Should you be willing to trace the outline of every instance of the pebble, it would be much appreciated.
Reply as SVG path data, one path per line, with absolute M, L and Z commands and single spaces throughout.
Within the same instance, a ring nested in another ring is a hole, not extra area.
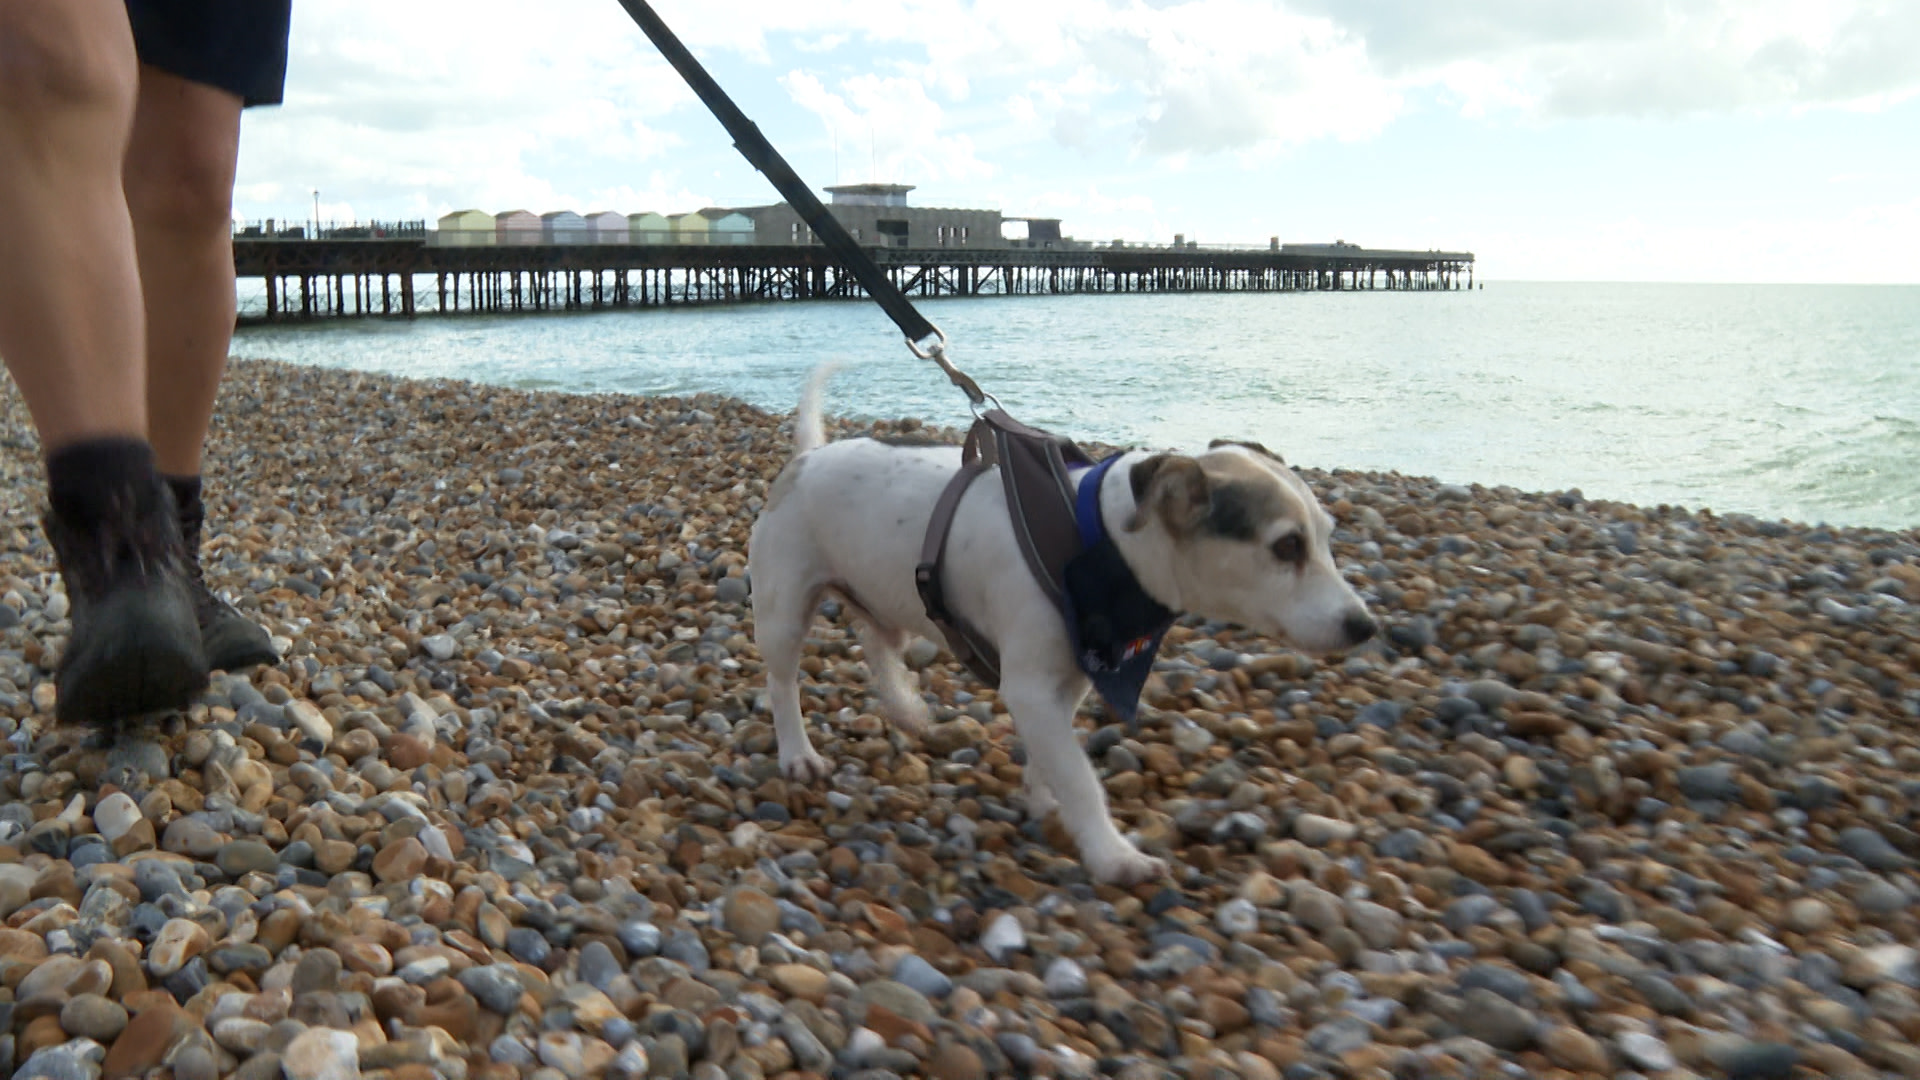
M 658 954 L 662 941 L 661 930 L 653 923 L 637 922 L 623 924 L 618 931 L 618 939 L 629 954 L 635 957 L 648 957 Z
M 125 792 L 113 792 L 100 800 L 96 805 L 92 815 L 97 829 L 110 843 L 119 840 L 130 832 L 135 824 L 143 819 L 138 806 Z
M 740 888 L 729 893 L 724 906 L 723 917 L 725 924 L 737 939 L 747 944 L 757 946 L 779 928 L 781 916 L 777 904 L 765 894 L 754 888 Z
M 1357 832 L 1357 827 L 1350 823 L 1310 813 L 1298 815 L 1294 823 L 1294 833 L 1297 838 L 1310 846 L 1323 848 L 1352 839 Z
M 1789 1044 L 1740 1040 L 1725 1049 L 1710 1052 L 1710 1057 L 1725 1073 L 1729 1080 L 1787 1080 L 1795 1075 L 1802 1056 L 1799 1050 Z
M 1047 994 L 1055 999 L 1081 997 L 1089 991 L 1088 975 L 1082 966 L 1070 958 L 1060 957 L 1052 961 L 1047 968 L 1043 981 Z
M 1259 926 L 1258 908 L 1249 900 L 1244 898 L 1235 898 L 1220 905 L 1215 914 L 1215 924 L 1221 934 L 1231 937 L 1254 932 Z
M 1404 934 L 1404 918 L 1390 908 L 1369 901 L 1356 899 L 1347 902 L 1347 922 L 1369 947 L 1375 949 L 1388 949 L 1399 945 Z
M 287 1080 L 357 1080 L 361 1076 L 358 1042 L 352 1033 L 326 1028 L 315 1028 L 303 1032 L 292 1039 L 281 1056 L 281 1066 Z
M 1026 949 L 1026 936 L 1023 928 L 1015 917 L 1008 913 L 1003 913 L 994 917 L 979 940 L 980 947 L 997 963 L 1004 963 L 1014 954 Z
M 105 1054 L 99 1044 L 90 1039 L 80 1038 L 68 1042 L 35 1050 L 11 1075 L 18 1080 L 98 1080 Z
M 831 979 L 827 973 L 803 964 L 780 964 L 768 970 L 767 977 L 774 986 L 790 997 L 815 1003 L 823 1001 L 832 984 Z
M 1802 934 L 1819 933 L 1832 925 L 1835 916 L 1831 906 L 1824 901 L 1813 897 L 1805 897 L 1793 901 L 1788 905 L 1785 918 L 1787 928 Z
M 954 985 L 952 979 L 915 954 L 907 954 L 902 956 L 893 969 L 892 978 L 930 998 L 945 998 L 952 990 Z
M 1307 1032 L 1305 1040 L 1307 1047 L 1317 1053 L 1330 1057 L 1340 1057 L 1369 1045 L 1373 1042 L 1372 1027 L 1366 1020 L 1352 1016 L 1335 1018 L 1319 1024 Z
M 1623 1056 L 1637 1068 L 1653 1072 L 1662 1072 L 1677 1068 L 1678 1061 L 1665 1042 L 1646 1032 L 1628 1031 L 1617 1035 L 1615 1042 Z
M 516 960 L 538 967 L 545 963 L 553 950 L 543 934 L 529 927 L 517 927 L 508 932 L 505 942 L 506 948 Z
M 71 998 L 60 1010 L 60 1026 L 70 1035 L 88 1038 L 104 1045 L 109 1044 L 126 1028 L 129 1016 L 127 1010 L 119 1003 L 98 993 L 80 993 Z
M 1575 1027 L 1558 1024 L 1541 1035 L 1539 1041 L 1540 1048 L 1555 1065 L 1578 1072 L 1606 1075 L 1610 1069 L 1609 1058 L 1603 1046 L 1589 1034 Z
M 1463 995 L 1463 1008 L 1459 1020 L 1461 1028 L 1468 1035 L 1500 1050 L 1515 1051 L 1526 1049 L 1534 1042 L 1539 1021 L 1532 1012 L 1485 988 L 1473 988 Z
M 1903 855 L 1877 830 L 1863 826 L 1853 826 L 1841 829 L 1836 840 L 1842 852 L 1855 858 L 1870 869 L 1884 871 L 1899 870 L 1911 866 L 1911 861 Z

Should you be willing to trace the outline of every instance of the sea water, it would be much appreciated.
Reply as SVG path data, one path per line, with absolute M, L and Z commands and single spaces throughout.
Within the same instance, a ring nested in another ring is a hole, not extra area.
M 1021 420 L 1084 440 L 1165 448 L 1201 448 L 1210 437 L 1253 438 L 1305 467 L 1386 471 L 1545 492 L 1578 488 L 1588 497 L 1819 522 L 1907 529 L 1920 525 L 1920 287 L 1491 283 L 1469 292 L 1171 294 L 980 298 L 917 302 L 950 339 L 951 357 Z M 726 394 L 777 412 L 791 411 L 808 372 L 826 360 L 843 365 L 827 392 L 830 412 L 864 418 L 915 416 L 954 427 L 969 421 L 965 400 L 930 363 L 914 358 L 876 306 L 854 300 L 540 315 L 463 315 L 248 326 L 235 335 L 235 356 L 578 393 Z

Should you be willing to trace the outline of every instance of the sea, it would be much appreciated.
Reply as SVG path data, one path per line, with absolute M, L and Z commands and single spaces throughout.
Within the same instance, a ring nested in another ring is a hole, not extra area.
M 916 305 L 947 334 L 951 358 L 1020 420 L 1086 441 L 1171 449 L 1201 448 L 1214 436 L 1258 440 L 1301 467 L 1389 472 L 1513 488 L 1823 524 L 1908 530 L 1920 525 L 1920 286 L 1485 283 L 1474 291 L 1098 295 L 919 300 Z M 463 315 L 244 326 L 234 337 L 234 356 L 579 394 L 728 395 L 778 413 L 791 410 L 810 371 L 826 361 L 840 365 L 826 395 L 829 412 L 859 418 L 915 417 L 956 428 L 970 421 L 966 400 L 931 363 L 915 358 L 877 307 L 861 300 L 536 315 Z

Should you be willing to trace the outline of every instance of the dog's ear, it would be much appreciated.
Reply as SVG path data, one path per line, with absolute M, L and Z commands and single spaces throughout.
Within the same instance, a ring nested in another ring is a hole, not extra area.
M 1211 494 L 1207 479 L 1197 460 L 1182 455 L 1158 454 L 1139 462 L 1131 468 L 1129 477 L 1136 504 L 1135 514 L 1126 527 L 1127 531 L 1137 531 L 1145 526 L 1150 514 L 1158 513 L 1171 532 L 1182 535 L 1196 530 L 1205 520 L 1210 510 Z
M 1222 446 L 1233 445 L 1248 449 L 1267 457 L 1283 465 L 1286 464 L 1281 455 L 1267 448 L 1260 443 L 1248 440 L 1226 439 L 1214 439 L 1209 444 L 1209 450 L 1216 449 Z

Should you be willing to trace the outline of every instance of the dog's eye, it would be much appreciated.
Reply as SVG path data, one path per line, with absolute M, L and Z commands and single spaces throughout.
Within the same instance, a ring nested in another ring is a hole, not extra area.
M 1272 553 L 1280 562 L 1296 565 L 1304 563 L 1307 554 L 1305 541 L 1299 532 L 1286 534 L 1275 540 L 1271 546 Z

